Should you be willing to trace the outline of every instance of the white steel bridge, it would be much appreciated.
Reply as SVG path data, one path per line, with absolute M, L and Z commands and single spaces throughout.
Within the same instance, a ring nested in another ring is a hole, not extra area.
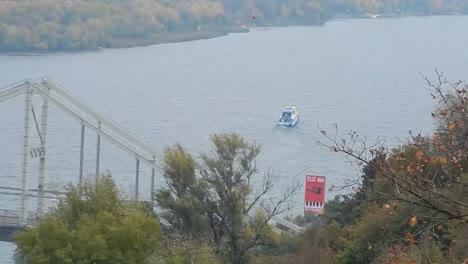
M 100 171 L 100 161 L 101 137 L 115 145 L 135 159 L 135 180 L 134 199 L 139 201 L 140 163 L 151 168 L 151 180 L 150 187 L 151 193 L 155 188 L 155 171 L 159 168 L 156 159 L 160 152 L 155 146 L 106 117 L 98 113 L 85 103 L 73 95 L 66 89 L 57 83 L 46 77 L 32 80 L 28 79 L 0 88 L 0 103 L 19 96 L 24 95 L 24 124 L 21 160 L 21 168 L 19 180 L 21 188 L 0 187 L 0 194 L 13 194 L 8 191 L 15 191 L 14 195 L 20 195 L 20 202 L 17 210 L 0 209 L 0 240 L 8 240 L 7 232 L 18 230 L 34 224 L 39 217 L 44 214 L 44 199 L 54 197 L 61 193 L 49 191 L 44 189 L 46 174 L 47 150 L 47 135 L 49 104 L 53 105 L 61 111 L 77 121 L 81 125 L 80 164 L 78 174 L 80 189 L 83 184 L 83 171 L 85 130 L 90 130 L 97 136 L 96 145 L 96 152 L 95 175 L 98 176 Z M 28 189 L 28 184 L 30 180 L 30 159 L 39 159 L 38 189 Z M 277 217 L 272 222 L 275 226 L 279 227 L 278 232 L 286 230 L 296 233 L 302 232 L 303 228 Z M 33 96 L 40 96 L 42 101 L 41 111 L 38 119 L 33 106 Z M 37 203 L 36 210 L 28 210 L 28 200 L 30 196 L 37 197 Z M 31 134 L 33 130 L 37 130 L 39 142 L 35 145 Z M 51 192 L 53 196 L 48 196 Z

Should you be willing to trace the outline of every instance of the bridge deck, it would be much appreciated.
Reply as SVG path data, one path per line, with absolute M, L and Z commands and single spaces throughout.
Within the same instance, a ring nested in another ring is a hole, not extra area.
M 12 210 L 10 210 L 0 209 L 0 227 L 22 228 L 29 226 L 35 225 L 37 220 L 35 215 L 34 213 L 30 213 L 28 214 L 27 225 L 25 226 L 20 224 L 20 213 L 16 211 Z

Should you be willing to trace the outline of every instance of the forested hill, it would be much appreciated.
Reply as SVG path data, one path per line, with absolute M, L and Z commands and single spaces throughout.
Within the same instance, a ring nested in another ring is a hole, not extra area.
M 189 38 L 207 37 L 242 29 L 242 25 L 249 26 L 253 23 L 258 25 L 273 24 L 312 24 L 323 23 L 326 19 L 322 6 L 318 3 L 308 0 L 263 0 L 254 2 L 246 0 L 93 0 L 1 0 L 0 5 L 0 51 L 67 50 L 94 49 L 93 48 L 144 44 Z
M 0 0 L 0 52 L 73 50 L 92 49 L 100 47 L 116 47 L 149 44 L 161 42 L 185 40 L 195 38 L 211 37 L 232 31 L 245 30 L 244 26 L 287 25 L 297 24 L 304 25 L 323 24 L 335 14 L 359 15 L 366 13 L 417 14 L 462 13 L 468 10 L 468 1 L 464 0 L 98 0 Z
M 340 14 L 347 13 L 352 15 L 356 15 L 368 13 L 378 14 L 399 15 L 436 15 L 459 14 L 468 14 L 468 1 L 464 0 L 325 0 L 329 11 L 335 14 Z

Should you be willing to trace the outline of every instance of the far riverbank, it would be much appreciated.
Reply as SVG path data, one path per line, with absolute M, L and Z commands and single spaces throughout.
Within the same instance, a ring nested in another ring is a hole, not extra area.
M 94 51 L 99 51 L 103 49 L 112 49 L 138 47 L 169 43 L 176 43 L 199 40 L 206 39 L 210 39 L 225 36 L 231 33 L 248 33 L 251 29 L 260 27 L 265 28 L 295 26 L 299 26 L 302 24 L 266 24 L 261 23 L 247 26 L 243 25 L 220 28 L 209 28 L 190 31 L 174 31 L 158 33 L 146 38 L 112 39 L 109 45 L 102 47 L 97 47 L 92 49 L 70 50 L 52 50 L 42 51 L 33 50 L 17 52 L 0 52 L 0 55 L 17 56 L 37 56 L 55 53 L 76 53 Z M 434 15 L 414 14 L 373 14 L 368 13 L 364 14 L 337 14 L 331 19 L 318 24 L 310 25 L 308 26 L 317 26 L 324 25 L 328 22 L 340 20 L 365 19 L 386 19 L 410 17 L 444 16 L 452 16 L 467 15 L 455 13 Z

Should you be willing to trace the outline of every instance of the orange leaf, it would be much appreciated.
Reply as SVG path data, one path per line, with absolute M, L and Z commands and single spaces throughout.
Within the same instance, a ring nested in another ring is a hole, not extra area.
M 407 261 L 406 264 L 417 264 L 417 262 L 413 260 L 409 260 L 411 261 Z
M 436 158 L 435 157 L 431 157 L 425 161 L 428 163 L 426 164 L 430 165 L 434 164 L 436 162 Z
M 415 241 L 413 235 L 409 233 L 407 233 L 406 236 L 407 240 L 409 244 L 413 244 Z
M 424 155 L 424 152 L 422 150 L 418 150 L 420 151 L 417 151 L 415 155 L 417 159 L 421 159 Z
M 417 218 L 418 217 L 414 216 L 409 220 L 409 225 L 412 227 L 416 225 L 418 222 Z
M 448 125 L 448 129 L 451 130 L 455 129 L 456 127 L 456 123 L 454 122 L 449 122 Z

